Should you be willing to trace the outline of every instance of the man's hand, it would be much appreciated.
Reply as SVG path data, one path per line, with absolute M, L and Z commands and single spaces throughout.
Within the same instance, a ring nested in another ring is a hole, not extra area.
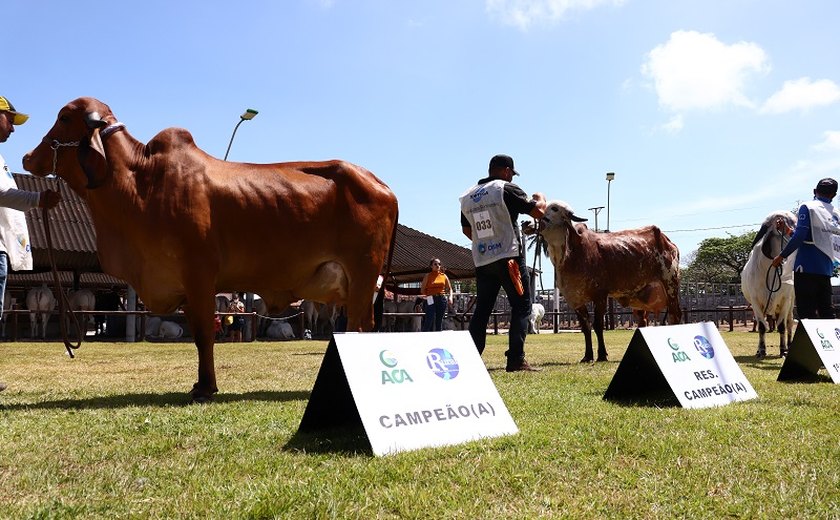
M 55 207 L 62 199 L 60 193 L 50 190 L 46 190 L 42 192 L 41 191 L 38 207 L 42 208 L 51 209 Z
M 785 220 L 781 218 L 777 218 L 775 222 L 776 229 L 781 232 L 787 236 L 791 235 L 793 230 L 790 228 Z
M 780 254 L 773 259 L 772 264 L 771 262 L 772 267 L 777 267 L 781 265 L 784 261 L 785 259 Z

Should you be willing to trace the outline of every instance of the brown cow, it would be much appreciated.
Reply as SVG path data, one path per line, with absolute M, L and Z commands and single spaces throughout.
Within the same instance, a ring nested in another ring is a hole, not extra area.
M 61 109 L 56 122 L 37 147 L 23 158 L 24 169 L 42 177 L 54 172 L 88 203 L 96 231 L 98 252 L 103 270 L 130 283 L 152 313 L 171 313 L 184 304 L 198 351 L 198 380 L 190 393 L 195 401 L 207 401 L 217 389 L 213 358 L 215 293 L 235 290 L 259 293 L 272 310 L 281 310 L 300 298 L 346 305 L 348 330 L 371 330 L 374 325 L 372 298 L 396 228 L 398 205 L 393 191 L 369 171 L 343 161 L 255 164 L 224 162 L 198 149 L 189 131 L 175 128 L 165 129 L 145 145 L 131 137 L 106 104 L 92 98 L 78 98 Z
M 585 355 L 581 362 L 593 362 L 593 350 L 589 317 L 586 303 L 594 302 L 594 328 L 598 343 L 598 361 L 607 361 L 607 353 L 603 337 L 604 319 L 609 296 L 615 298 L 621 305 L 643 311 L 657 311 L 667 308 L 669 324 L 681 322 L 681 311 L 679 305 L 679 250 L 657 226 L 615 232 L 599 233 L 591 231 L 584 225 L 573 225 L 586 219 L 577 217 L 569 206 L 560 200 L 547 204 L 545 215 L 540 221 L 540 231 L 546 242 L 551 260 L 555 267 L 555 283 L 571 308 L 575 309 L 585 336 Z

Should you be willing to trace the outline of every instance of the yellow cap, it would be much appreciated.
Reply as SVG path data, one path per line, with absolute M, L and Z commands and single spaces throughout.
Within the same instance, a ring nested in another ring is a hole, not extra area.
M 29 116 L 26 114 L 20 113 L 15 110 L 13 105 L 4 97 L 0 96 L 0 111 L 5 111 L 10 113 L 14 115 L 13 122 L 14 125 L 22 125 L 28 120 Z

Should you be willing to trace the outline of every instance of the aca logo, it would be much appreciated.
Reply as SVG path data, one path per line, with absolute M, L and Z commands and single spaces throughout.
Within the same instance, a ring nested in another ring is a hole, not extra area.
M 436 348 L 429 351 L 426 356 L 427 364 L 434 374 L 445 380 L 453 380 L 459 373 L 459 366 L 457 361 L 448 350 Z
M 821 348 L 824 350 L 832 351 L 834 350 L 833 346 L 828 339 L 826 339 L 821 330 L 817 327 L 816 332 L 820 340 Z M 837 336 L 837 329 L 835 329 L 835 333 Z
M 667 340 L 669 346 L 672 350 L 672 359 L 674 363 L 686 361 L 690 361 L 689 356 L 683 351 L 678 343 L 669 337 Z
M 477 190 L 470 195 L 471 200 L 475 203 L 479 202 L 488 192 L 486 188 L 480 186 Z
M 695 348 L 704 358 L 708 359 L 712 359 L 714 356 L 714 349 L 711 343 L 703 336 L 698 335 L 694 337 L 694 344 Z
M 394 354 L 387 350 L 382 350 L 379 355 L 380 362 L 389 370 L 381 370 L 381 384 L 400 384 L 406 382 L 413 382 L 413 380 L 406 370 L 397 368 L 398 362 Z
M 483 242 L 482 242 L 478 244 L 478 252 L 483 255 L 486 252 L 487 248 L 486 244 Z

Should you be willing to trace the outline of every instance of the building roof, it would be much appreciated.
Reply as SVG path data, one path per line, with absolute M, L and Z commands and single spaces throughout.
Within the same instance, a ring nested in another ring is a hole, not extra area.
M 85 201 L 62 181 L 54 177 L 44 178 L 28 174 L 14 173 L 19 189 L 39 192 L 48 189 L 61 192 L 62 202 L 48 213 L 56 265 L 62 273 L 62 282 L 72 283 L 74 273 L 80 277 L 81 286 L 99 286 L 105 288 L 116 284 L 124 286 L 125 282 L 103 273 L 97 256 L 96 235 L 89 209 Z M 403 225 L 399 224 L 391 272 L 399 283 L 419 281 L 429 270 L 429 261 L 435 257 L 440 258 L 448 276 L 452 279 L 474 278 L 474 269 L 470 250 Z M 52 283 L 46 236 L 43 224 L 42 209 L 30 209 L 26 214 L 33 254 L 33 273 L 12 273 L 8 282 L 11 287 L 38 285 L 42 282 Z

